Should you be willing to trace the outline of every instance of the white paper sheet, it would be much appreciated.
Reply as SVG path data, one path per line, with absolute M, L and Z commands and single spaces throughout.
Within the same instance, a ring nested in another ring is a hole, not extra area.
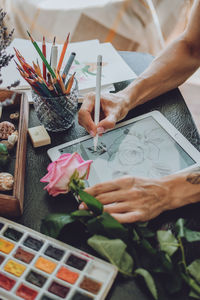
M 32 61 L 36 62 L 37 58 L 42 69 L 42 62 L 40 58 L 30 40 L 20 39 L 14 39 L 6 51 L 11 54 L 15 54 L 14 47 L 19 50 L 22 55 L 28 63 L 32 65 Z M 1 88 L 6 87 L 15 81 L 20 79 L 20 85 L 17 89 L 29 86 L 19 73 L 16 67 L 14 60 L 12 60 L 7 67 L 2 69 L 2 76 L 3 82 Z M 85 42 L 86 41 L 74 43 L 69 44 L 68 49 L 67 47 L 67 52 L 64 59 L 62 68 L 64 68 L 66 62 L 71 52 L 76 52 L 77 56 L 81 55 L 85 51 L 86 47 L 88 47 L 97 51 L 99 44 L 99 40 L 93 40 Z M 50 61 L 51 43 L 46 43 L 47 60 Z M 58 45 L 58 58 L 62 50 L 62 45 Z M 41 48 L 42 43 L 38 42 L 39 47 Z M 17 58 L 16 59 L 17 62 Z
M 110 43 L 99 44 L 99 40 L 90 40 L 92 41 L 87 41 L 69 44 L 62 66 L 63 69 L 71 52 L 75 52 L 76 54 L 75 60 L 70 71 L 71 74 L 76 71 L 76 75 L 79 85 L 79 89 L 82 93 L 86 90 L 95 88 L 96 82 L 96 59 L 100 53 L 103 57 L 102 80 L 102 86 L 118 82 L 135 78 L 136 74 L 131 69 L 124 61 Z M 32 64 L 32 61 L 36 62 L 38 58 L 41 67 L 42 69 L 42 63 L 40 58 L 31 42 L 32 41 L 21 39 L 15 39 L 8 48 L 7 52 L 14 54 L 14 47 L 19 50 L 29 64 Z M 8 66 L 2 70 L 2 76 L 3 82 L 2 87 L 6 87 L 15 81 L 20 79 L 20 88 L 27 87 L 28 85 L 26 81 L 21 76 L 16 68 L 14 60 L 12 60 Z M 51 43 L 47 43 L 47 58 L 49 61 L 51 47 Z M 58 45 L 58 58 L 62 50 L 62 45 Z M 41 48 L 41 42 L 37 43 Z

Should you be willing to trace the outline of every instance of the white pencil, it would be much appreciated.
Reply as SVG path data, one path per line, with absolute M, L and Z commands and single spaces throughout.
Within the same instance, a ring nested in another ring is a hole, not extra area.
M 101 88 L 101 82 L 102 64 L 102 56 L 100 55 L 98 55 L 97 60 L 97 66 L 96 83 L 96 92 L 95 105 L 94 122 L 96 126 L 99 122 L 100 114 L 100 106 Z M 97 149 L 98 139 L 98 135 L 97 133 L 93 140 L 94 146 L 94 151 L 98 150 Z
M 50 64 L 53 70 L 55 70 L 57 67 L 58 49 L 58 48 L 55 44 L 55 36 L 54 39 L 53 44 L 51 48 L 50 60 Z
M 58 51 L 58 47 L 55 45 L 53 45 L 51 49 L 51 66 L 53 70 L 55 70 L 57 66 Z

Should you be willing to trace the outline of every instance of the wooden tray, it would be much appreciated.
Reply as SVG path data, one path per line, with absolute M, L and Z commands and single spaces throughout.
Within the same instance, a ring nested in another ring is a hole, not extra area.
M 14 104 L 7 107 L 3 108 L 2 117 L 0 120 L 0 122 L 7 120 L 13 123 L 9 118 L 9 114 L 17 110 L 18 110 L 20 115 L 17 127 L 18 133 L 18 139 L 17 144 L 14 150 L 14 154 L 12 158 L 11 157 L 12 162 L 8 164 L 8 170 L 4 170 L 1 172 L 7 172 L 11 173 L 14 177 L 14 185 L 13 190 L 8 193 L 0 192 L 0 215 L 5 216 L 17 216 L 21 215 L 23 211 L 24 189 L 25 170 L 26 156 L 26 145 L 27 137 L 28 119 L 29 109 L 28 100 L 25 94 L 21 93 L 17 93 L 15 99 Z M 5 99 L 11 96 L 13 92 L 9 91 L 4 91 L 0 90 L 0 100 L 1 102 Z

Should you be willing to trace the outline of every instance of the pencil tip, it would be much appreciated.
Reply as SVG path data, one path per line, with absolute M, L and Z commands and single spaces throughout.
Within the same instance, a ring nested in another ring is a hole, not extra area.
M 45 43 L 45 36 L 43 36 L 43 43 Z
M 67 36 L 66 42 L 70 41 L 69 40 L 70 34 L 70 31 Z
M 34 41 L 34 40 L 28 30 L 27 31 L 27 32 L 32 42 Z
M 53 46 L 54 44 L 55 46 L 56 36 L 54 36 L 53 42 Z

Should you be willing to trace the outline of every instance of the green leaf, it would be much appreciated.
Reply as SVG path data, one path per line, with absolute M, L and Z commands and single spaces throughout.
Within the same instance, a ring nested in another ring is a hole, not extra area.
M 106 235 L 106 233 L 102 225 L 99 221 L 99 217 L 95 217 L 89 220 L 88 221 L 86 225 L 88 230 L 91 234 L 92 235 L 96 235 L 94 234 L 101 235 Z
M 145 228 L 140 228 L 140 234 L 142 234 L 143 238 L 151 238 L 155 236 L 155 232 L 152 231 L 147 228 L 143 227 Z
M 188 242 L 193 242 L 200 241 L 200 232 L 190 230 L 190 229 L 185 228 L 185 237 Z
M 139 242 L 140 240 L 140 238 L 136 230 L 134 228 L 133 231 L 133 241 Z
M 152 246 L 148 240 L 144 239 L 141 240 L 141 245 L 148 253 L 148 254 L 152 256 L 153 255 L 155 256 L 157 254 L 157 250 L 154 248 Z
M 194 279 L 190 277 L 189 272 L 188 274 L 182 273 L 180 273 L 180 274 L 182 278 L 191 288 L 195 293 L 195 294 L 200 295 L 200 287 Z
M 166 253 L 161 251 L 155 255 L 155 258 L 157 262 L 155 267 L 153 269 L 154 272 L 158 273 L 162 273 L 169 274 L 173 273 L 173 265 L 170 256 Z
M 195 278 L 198 283 L 200 284 L 200 259 L 198 259 L 194 261 L 187 267 L 187 269 L 191 275 Z
M 123 239 L 123 240 L 128 238 L 128 230 L 120 223 L 109 214 L 110 213 L 105 212 L 100 216 L 99 215 L 98 220 L 102 225 L 107 234 L 108 234 L 113 237 Z
M 137 231 L 139 235 L 143 237 L 144 238 L 151 238 L 155 236 L 155 232 L 149 229 L 148 226 L 149 222 L 138 222 L 136 226 L 136 224 L 134 224 Z
M 167 252 L 166 253 L 170 256 L 172 256 L 177 250 L 179 246 L 178 240 L 175 237 L 170 230 L 165 231 L 163 230 L 158 230 L 157 233 L 157 237 L 160 247 L 161 251 Z
M 93 217 L 93 216 L 90 211 L 86 210 L 77 210 L 73 212 L 70 214 L 70 215 L 75 218 L 78 218 L 81 217 L 79 218 L 84 217 Z
M 42 220 L 41 228 L 40 228 L 42 233 L 55 238 L 57 237 L 64 226 L 75 221 L 75 219 L 69 215 L 67 214 L 51 214 L 46 217 L 46 218 Z
M 103 206 L 96 198 L 91 195 L 80 189 L 79 188 L 78 193 L 81 199 L 87 206 L 89 210 L 90 210 L 97 215 L 100 215 L 103 211 Z
M 88 244 L 98 253 L 103 257 L 107 259 L 111 264 L 115 265 L 122 274 L 130 276 L 132 272 L 133 266 L 134 263 L 132 258 L 128 253 L 126 250 L 126 245 L 122 240 L 118 239 L 110 239 L 103 236 L 98 235 L 94 235 L 94 236 L 88 239 Z
M 108 213 L 104 212 L 104 213 L 88 221 L 87 225 L 88 229 L 92 234 L 96 234 L 105 235 L 109 237 L 110 238 L 119 238 L 126 241 L 128 238 L 128 230 Z
M 189 242 L 193 242 L 200 241 L 200 232 L 194 231 L 184 226 L 185 225 L 185 221 L 184 219 L 180 219 L 176 222 L 176 226 L 177 236 L 183 238 L 184 238 Z
M 156 286 L 153 278 L 150 273 L 146 270 L 142 268 L 137 268 L 139 269 L 136 269 L 134 273 L 138 275 L 142 276 L 145 281 L 146 284 L 154 299 L 158 299 L 158 296 Z
M 189 294 L 189 298 L 190 297 L 197 299 L 200 299 L 200 295 L 196 294 L 192 289 Z

